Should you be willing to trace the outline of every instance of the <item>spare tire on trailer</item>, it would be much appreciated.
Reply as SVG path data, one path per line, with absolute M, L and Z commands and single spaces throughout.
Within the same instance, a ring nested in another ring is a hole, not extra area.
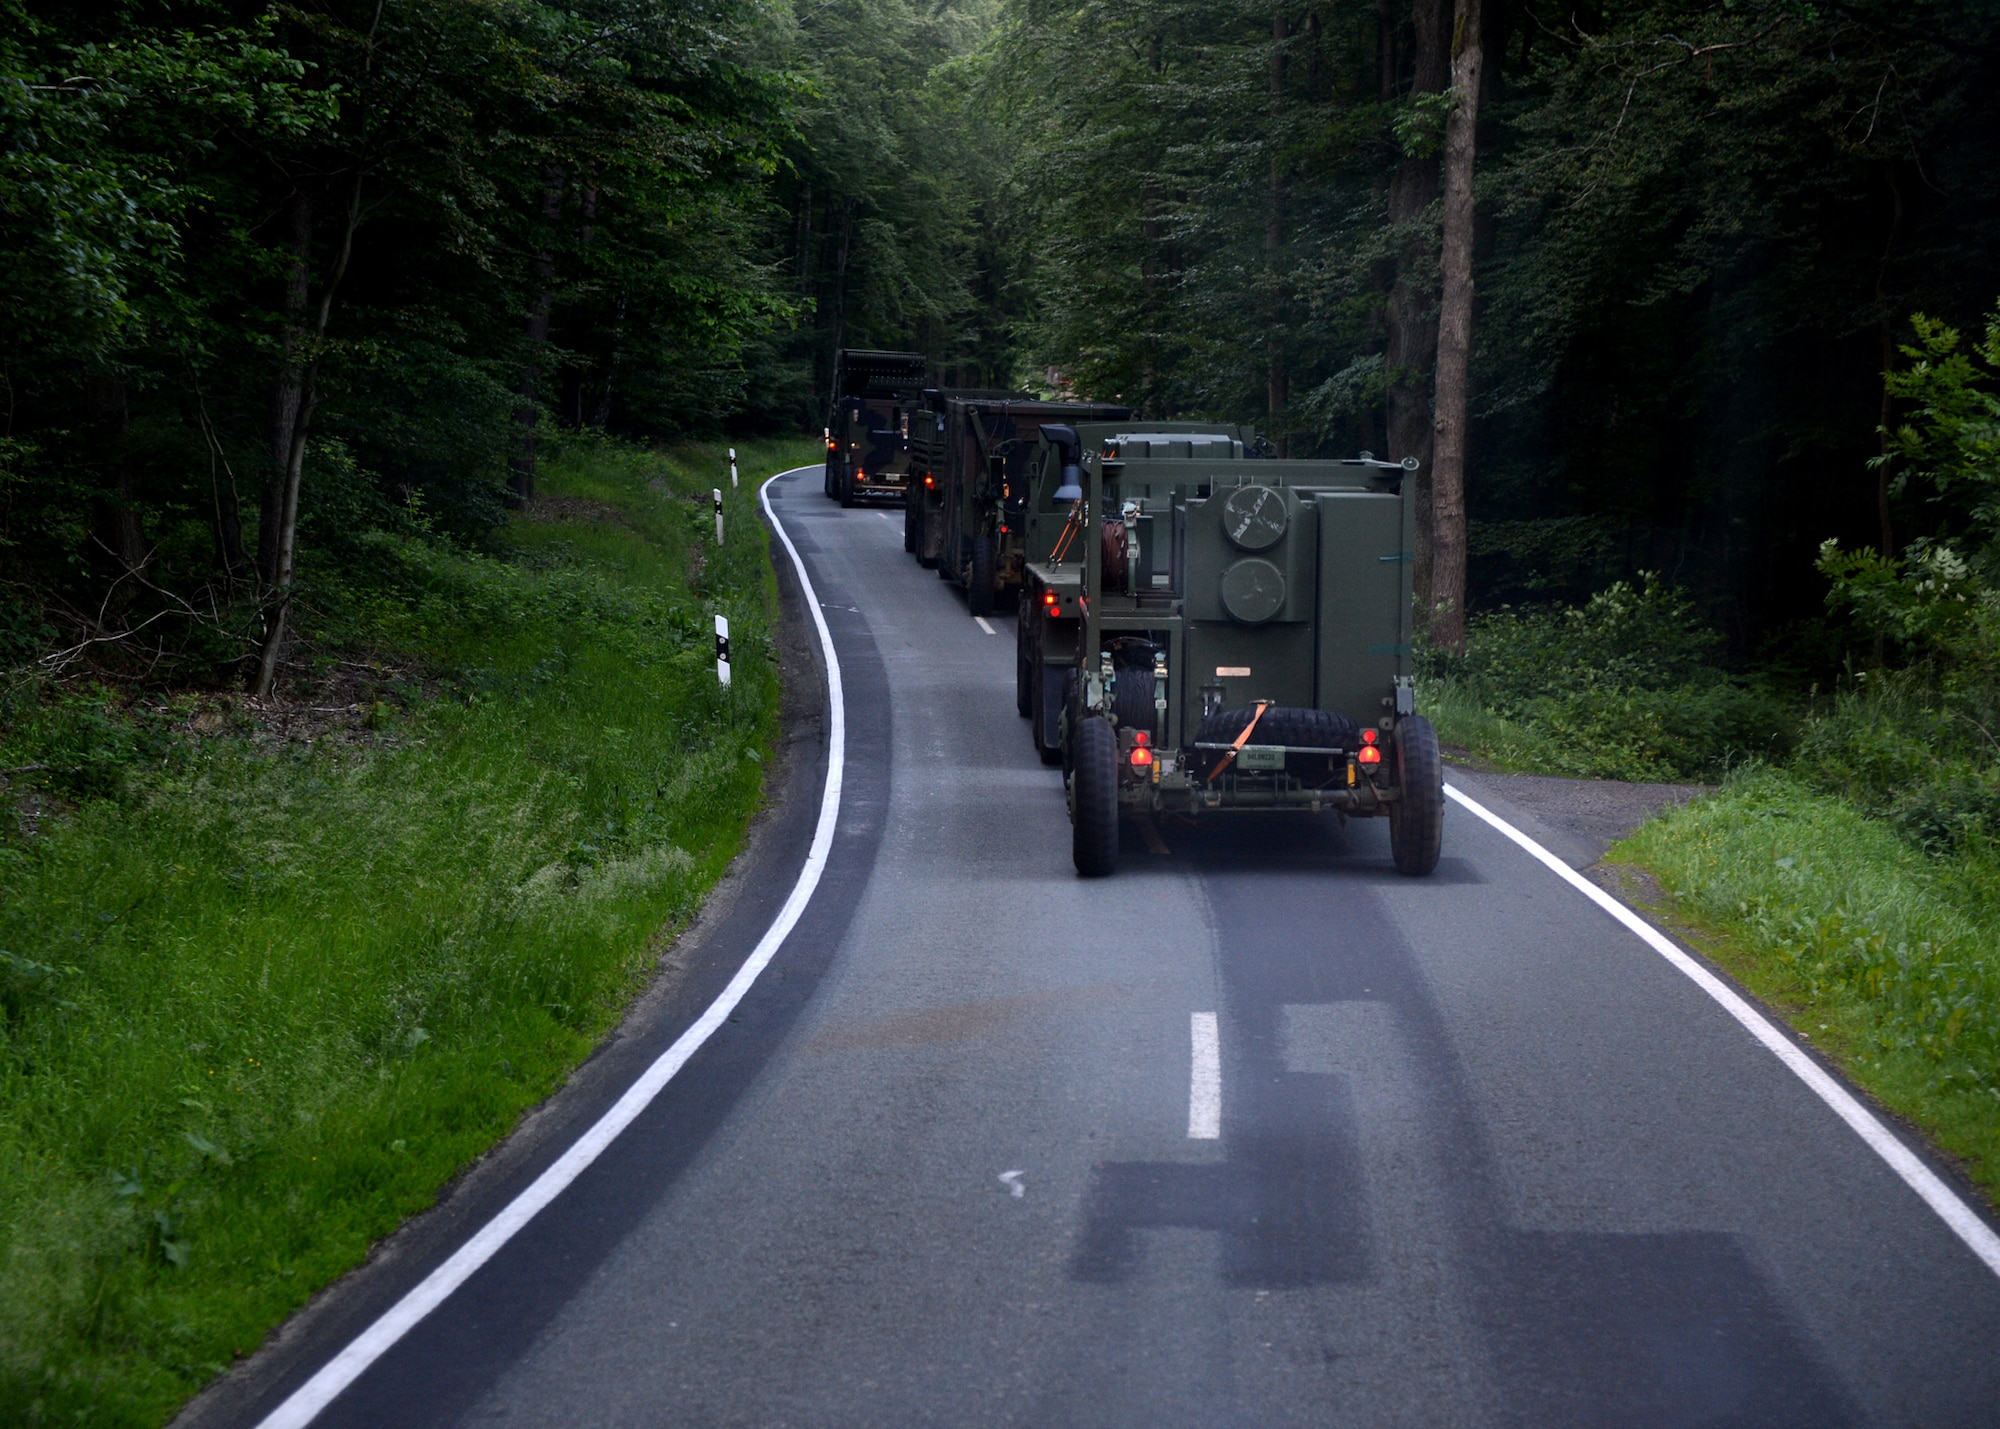
M 1279 745 L 1295 748 L 1353 750 L 1359 743 L 1358 723 L 1348 716 L 1311 708 L 1273 706 L 1266 709 L 1247 743 Z M 1218 710 L 1205 717 L 1196 736 L 1196 743 L 1234 744 L 1256 711 L 1254 707 Z M 1211 762 L 1222 757 L 1217 751 L 1202 751 L 1202 756 Z
M 1116 670 L 1113 684 L 1112 709 L 1120 728 L 1146 732 L 1156 743 L 1160 736 L 1156 727 L 1157 711 L 1155 706 L 1156 678 L 1151 671 L 1139 669 Z
M 1095 715 L 1081 719 L 1071 737 L 1073 757 L 1070 779 L 1070 798 L 1073 827 L 1073 861 L 1080 876 L 1103 877 L 1115 871 L 1119 855 L 1118 779 L 1119 746 L 1116 736 L 1107 720 Z
M 1444 800 L 1441 753 L 1433 725 L 1423 716 L 1411 715 L 1398 721 L 1393 755 L 1401 796 L 1388 806 L 1392 855 L 1397 872 L 1411 876 L 1429 875 L 1440 859 Z

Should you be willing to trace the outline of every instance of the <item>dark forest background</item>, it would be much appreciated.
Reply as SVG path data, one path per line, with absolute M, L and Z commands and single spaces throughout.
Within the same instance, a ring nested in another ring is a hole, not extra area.
M 39 676 L 269 686 L 295 595 L 357 556 L 356 534 L 387 524 L 473 544 L 532 490 L 539 443 L 593 428 L 640 440 L 817 429 L 837 346 L 921 347 L 946 381 L 1122 398 L 1154 414 L 1253 420 L 1289 453 L 1370 450 L 1425 456 L 1426 322 L 1435 334 L 1438 163 L 1453 7 L 1431 0 L 1269 5 L 1227 0 L 805 0 L 371 1 L 292 3 L 0 3 L 0 665 Z M 1739 659 L 1829 670 L 1869 636 L 1828 620 L 1821 542 L 1891 553 L 1964 522 L 1947 493 L 1899 468 L 1885 435 L 1904 415 L 1885 383 L 1918 312 L 1974 332 L 2000 293 L 2000 11 L 1974 0 L 1595 5 L 1491 0 L 1484 6 L 1468 504 L 1472 608 L 1579 598 L 1647 570 L 1687 590 Z

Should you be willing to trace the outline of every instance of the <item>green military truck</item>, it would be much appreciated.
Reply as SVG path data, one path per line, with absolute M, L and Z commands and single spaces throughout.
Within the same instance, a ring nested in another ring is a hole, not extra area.
M 1128 419 L 1130 408 L 1106 404 L 1043 401 L 1005 392 L 929 391 L 912 428 L 912 492 L 905 519 L 905 546 L 923 565 L 935 567 L 943 578 L 965 589 L 970 614 L 986 616 L 1020 587 L 1025 560 L 1025 528 L 1030 470 L 1043 424 Z
M 1387 817 L 1394 865 L 1404 874 L 1429 874 L 1439 861 L 1443 816 L 1442 765 L 1434 729 L 1415 709 L 1411 674 L 1414 463 L 1260 459 L 1241 428 L 1094 423 L 1044 428 L 1034 496 L 1038 527 L 1062 522 L 1054 541 L 1027 565 L 1019 677 L 1021 705 L 1040 727 L 1051 712 L 1072 817 L 1074 865 L 1084 876 L 1108 875 L 1118 864 L 1120 811 L 1194 814 L 1231 810 Z
M 908 489 L 910 423 L 924 390 L 928 361 L 924 354 L 851 349 L 837 352 L 831 408 L 826 433 L 825 494 L 848 507 L 865 500 L 905 498 Z

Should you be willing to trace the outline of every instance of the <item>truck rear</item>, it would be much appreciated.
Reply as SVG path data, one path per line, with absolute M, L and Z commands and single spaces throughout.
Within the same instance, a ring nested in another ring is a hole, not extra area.
M 910 420 L 920 403 L 928 367 L 927 357 L 918 353 L 844 349 L 837 353 L 832 407 L 826 432 L 825 493 L 847 507 L 868 500 L 903 500 L 909 485 Z

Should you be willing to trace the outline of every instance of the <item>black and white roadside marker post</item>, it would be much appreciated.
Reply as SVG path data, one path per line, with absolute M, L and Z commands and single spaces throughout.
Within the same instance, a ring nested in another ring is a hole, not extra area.
M 737 454 L 735 448 L 729 448 L 729 455 L 732 489 L 736 489 L 738 485 Z
M 727 618 L 718 614 L 715 618 L 715 640 L 719 685 L 726 689 L 731 686 L 731 671 L 729 641 L 729 624 Z
M 719 489 L 713 489 L 713 500 L 716 536 L 716 542 L 719 548 L 723 543 L 724 537 L 724 523 L 722 494 Z

